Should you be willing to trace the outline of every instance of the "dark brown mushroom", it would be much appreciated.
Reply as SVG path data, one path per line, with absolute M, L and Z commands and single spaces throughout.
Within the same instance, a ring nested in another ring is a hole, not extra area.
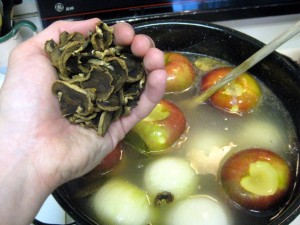
M 87 128 L 95 129 L 102 137 L 106 133 L 111 122 L 116 120 L 123 115 L 127 115 L 133 107 L 137 105 L 140 96 L 144 88 L 146 79 L 144 70 L 141 59 L 132 55 L 129 48 L 113 45 L 113 30 L 103 22 L 98 22 L 94 32 L 89 32 L 87 39 L 81 34 L 76 32 L 71 34 L 63 31 L 60 35 L 59 43 L 50 40 L 45 43 L 45 51 L 49 56 L 51 63 L 57 70 L 58 76 L 58 80 L 54 83 L 52 88 L 53 92 L 58 98 L 63 116 L 67 118 L 69 122 Z
M 107 111 L 115 111 L 119 109 L 122 105 L 120 104 L 120 100 L 119 96 L 115 95 L 111 95 L 113 96 L 109 96 L 111 97 L 105 100 L 101 100 L 97 99 L 96 102 L 97 107 L 102 110 Z
M 102 112 L 99 120 L 98 131 L 98 133 L 102 136 L 104 136 L 106 133 L 112 120 L 113 114 L 113 112 L 103 111 L 105 112 Z
M 104 67 L 96 66 L 98 67 L 92 67 L 91 71 L 89 73 L 88 79 L 81 83 L 81 87 L 86 88 L 95 88 L 96 90 L 96 98 L 99 100 L 107 100 L 110 96 L 114 90 L 114 86 L 112 86 L 113 78 Z
M 128 77 L 127 82 L 133 82 L 137 81 L 141 79 L 145 76 L 145 72 L 142 64 L 140 58 L 137 57 L 132 54 L 125 53 L 124 56 L 127 58 L 124 60 L 127 66 L 128 70 Z
M 92 113 L 93 107 L 89 93 L 84 90 L 76 85 L 70 84 L 67 82 L 58 80 L 52 85 L 52 90 L 54 93 L 58 98 L 63 116 L 66 116 L 71 115 L 77 113 L 83 115 L 88 115 Z
M 91 42 L 94 49 L 97 50 L 104 51 L 104 50 L 109 48 L 113 41 L 113 32 L 112 28 L 111 28 L 101 21 L 96 25 L 96 30 L 91 36 Z

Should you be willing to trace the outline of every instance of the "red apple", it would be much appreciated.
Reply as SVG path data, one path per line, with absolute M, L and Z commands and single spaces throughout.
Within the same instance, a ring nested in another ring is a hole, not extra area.
M 231 156 L 224 164 L 221 171 L 221 179 L 223 186 L 229 197 L 241 206 L 248 209 L 255 210 L 265 210 L 275 206 L 283 200 L 290 188 L 292 177 L 290 169 L 286 161 L 274 152 L 262 149 L 250 149 L 248 150 L 240 151 Z
M 133 147 L 137 150 L 143 153 L 148 154 L 152 154 L 164 152 L 164 150 L 172 145 L 175 141 L 179 139 L 184 132 L 186 128 L 186 120 L 184 114 L 178 106 L 171 102 L 167 100 L 161 100 L 160 102 L 148 116 L 137 124 L 126 137 L 127 142 Z
M 122 153 L 121 142 L 119 142 L 113 151 L 108 154 L 90 173 L 88 174 L 102 174 L 106 173 L 112 169 L 119 163 L 122 158 Z
M 165 52 L 164 56 L 165 60 L 165 68 L 168 75 L 167 80 L 167 84 L 166 91 L 169 92 L 174 92 L 183 91 L 187 89 L 192 85 L 195 80 L 196 76 L 196 73 L 192 63 L 190 61 L 187 57 L 180 53 L 170 52 Z
M 261 97 L 261 90 L 259 85 L 255 79 L 251 75 L 247 73 L 243 73 L 237 78 L 220 89 L 214 94 L 210 98 L 211 103 L 215 106 L 224 110 L 231 113 L 235 113 L 239 114 L 250 110 L 254 108 L 258 103 Z M 200 90 L 204 91 L 213 85 L 219 80 L 228 74 L 233 68 L 229 67 L 222 67 L 209 72 L 204 76 L 202 80 Z

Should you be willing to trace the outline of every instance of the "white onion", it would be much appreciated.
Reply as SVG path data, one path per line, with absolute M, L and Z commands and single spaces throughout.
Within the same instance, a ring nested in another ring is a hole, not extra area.
M 199 195 L 197 196 L 192 196 L 178 202 L 174 203 L 166 213 L 165 221 L 164 225 L 200 225 L 198 224 L 205 225 L 227 225 L 231 224 L 225 210 L 223 208 L 220 203 L 213 199 L 207 196 Z
M 245 124 L 245 127 L 239 131 L 240 139 L 239 148 L 242 149 L 257 147 L 268 149 L 270 149 L 278 153 L 280 153 L 283 149 L 287 149 L 287 138 L 282 129 L 281 129 L 275 124 L 268 121 L 260 120 L 254 120 L 256 121 L 251 121 Z
M 161 195 L 161 193 L 170 193 L 172 196 L 174 201 L 184 198 L 189 195 L 193 194 L 196 190 L 198 185 L 198 177 L 195 171 L 194 171 L 186 160 L 173 157 L 166 157 L 155 160 L 146 167 L 144 175 L 144 181 L 147 192 L 150 196 L 152 201 L 153 199 L 156 205 L 160 204 L 156 201 Z
M 145 192 L 134 185 L 124 180 L 120 179 L 112 179 L 103 185 L 95 194 L 93 200 L 93 204 L 96 214 L 100 221 L 102 223 L 106 225 L 136 225 L 149 224 L 150 220 L 150 204 L 148 200 L 147 196 Z
M 225 136 L 224 133 L 218 131 L 212 130 L 205 130 L 205 132 L 197 133 L 197 134 L 194 139 L 192 139 L 189 149 L 196 149 L 208 155 L 212 150 L 219 149 L 223 147 L 223 146 L 227 146 L 230 141 L 230 139 Z

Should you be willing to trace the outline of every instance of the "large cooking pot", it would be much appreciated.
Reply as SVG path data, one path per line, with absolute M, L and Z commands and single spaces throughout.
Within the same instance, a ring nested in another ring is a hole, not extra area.
M 263 46 L 263 44 L 257 40 L 234 30 L 212 24 L 193 21 L 175 20 L 177 21 L 157 21 L 134 25 L 136 32 L 146 34 L 153 38 L 158 48 L 165 51 L 176 51 L 194 53 L 199 53 L 215 57 L 223 60 L 235 65 L 239 64 Z M 300 69 L 298 65 L 290 59 L 278 53 L 273 53 L 251 69 L 250 72 L 256 76 L 279 97 L 290 114 L 295 126 L 298 138 L 300 135 Z M 82 225 L 89 224 L 96 224 L 76 206 L 69 194 L 73 188 L 74 182 L 69 182 L 58 188 L 53 194 L 55 198 L 59 203 L 74 219 L 77 223 Z M 298 183 L 295 189 L 295 195 L 293 195 L 288 207 L 281 211 L 275 219 L 267 224 L 286 225 L 291 223 L 300 212 L 300 187 Z

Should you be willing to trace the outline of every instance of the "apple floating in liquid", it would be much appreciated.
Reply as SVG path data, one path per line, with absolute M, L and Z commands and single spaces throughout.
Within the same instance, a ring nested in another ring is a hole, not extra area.
M 224 164 L 221 171 L 221 179 L 223 186 L 229 197 L 241 206 L 248 209 L 255 210 L 266 210 L 275 206 L 285 197 L 290 187 L 292 178 L 291 172 L 287 162 L 278 155 L 271 151 L 262 149 L 250 149 L 248 150 L 240 151 L 231 156 Z
M 195 80 L 196 76 L 196 73 L 193 65 L 189 59 L 187 57 L 180 53 L 170 52 L 166 52 L 164 53 L 165 63 L 165 68 L 168 75 L 167 78 L 167 84 L 166 91 L 169 92 L 174 92 L 183 91 L 187 89 L 192 85 Z
M 119 142 L 112 152 L 111 152 L 106 156 L 104 158 L 93 170 L 88 173 L 89 174 L 103 174 L 108 172 L 112 169 L 119 163 L 122 158 L 122 151 L 121 142 Z
M 235 79 L 214 93 L 210 98 L 211 103 L 215 106 L 228 112 L 240 114 L 248 111 L 254 108 L 258 103 L 261 97 L 261 90 L 259 85 L 255 79 L 251 75 L 247 73 L 243 73 Z M 213 85 L 219 80 L 227 75 L 234 68 L 228 67 L 221 67 L 213 70 L 209 72 L 204 76 L 202 80 L 200 90 L 204 91 Z
M 146 155 L 152 154 L 161 153 L 165 152 L 165 149 L 169 147 L 179 139 L 186 129 L 186 119 L 184 114 L 179 107 L 170 101 L 163 99 L 159 103 L 148 116 L 137 124 L 133 128 L 126 137 L 124 140 L 136 150 Z

